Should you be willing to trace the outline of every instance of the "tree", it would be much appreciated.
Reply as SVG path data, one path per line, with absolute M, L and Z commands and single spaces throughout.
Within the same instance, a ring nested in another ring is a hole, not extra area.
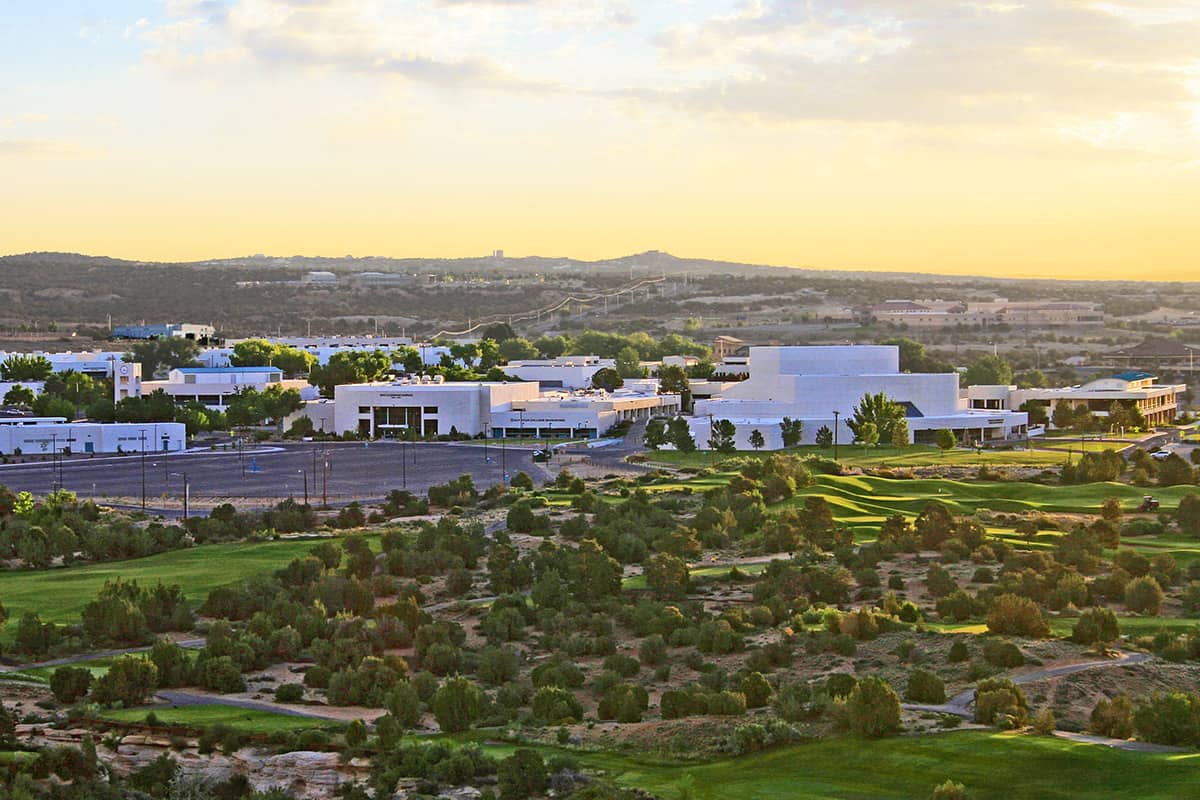
M 107 672 L 96 681 L 92 689 L 91 696 L 93 701 L 102 704 L 121 703 L 127 707 L 141 704 L 157 687 L 158 678 L 157 669 L 153 662 L 140 656 L 126 655 L 117 658 L 111 663 Z
M 124 361 L 142 364 L 142 376 L 148 380 L 155 376 L 160 370 L 167 371 L 178 368 L 196 366 L 200 350 L 199 346 L 195 341 L 181 337 L 166 337 L 137 342 L 131 345 L 129 351 L 123 357 Z
M 676 365 L 665 365 L 658 370 L 659 392 L 665 394 L 679 394 L 681 398 L 681 409 L 686 412 L 691 410 L 691 399 L 690 384 L 687 372 L 683 367 Z
M 1028 713 L 1028 707 L 1022 690 L 1010 680 L 1002 678 L 993 678 L 980 681 L 975 690 L 975 721 L 987 725 L 997 724 L 1003 727 L 1018 727 L 1024 724 Z
M 410 729 L 415 727 L 419 724 L 421 717 L 421 700 L 417 689 L 408 680 L 403 680 L 396 683 L 389 692 L 385 701 L 385 706 L 393 720 L 403 729 Z
M 360 719 L 355 719 L 349 723 L 344 733 L 344 737 L 346 745 L 351 748 L 357 748 L 363 746 L 367 740 L 367 729 L 365 723 Z
M 815 436 L 815 442 L 818 447 L 825 449 L 832 447 L 834 440 L 834 436 L 832 431 L 828 426 L 822 425 L 818 430 Z
M 618 352 L 615 359 L 616 370 L 621 377 L 631 379 L 644 377 L 645 371 L 641 365 L 641 360 L 638 351 L 632 347 L 625 347 Z
M 756 429 L 751 431 L 749 438 L 749 442 L 752 448 L 757 451 L 762 449 L 765 445 L 765 440 L 763 435 L 760 430 Z
M 518 748 L 513 754 L 499 763 L 497 770 L 497 782 L 500 793 L 500 800 L 522 800 L 543 794 L 548 787 L 549 781 L 545 764 L 541 755 L 532 749 Z
M 44 356 L 38 355 L 14 354 L 5 359 L 0 365 L 0 376 L 4 381 L 19 382 L 31 382 L 46 381 L 53 373 L 53 366 L 49 359 Z
M 1175 514 L 1175 521 L 1183 532 L 1193 536 L 1200 536 L 1200 495 L 1190 493 L 1181 498 Z
M 785 416 L 780 424 L 781 433 L 783 444 L 785 448 L 793 448 L 799 445 L 803 437 L 803 421 L 798 419 L 794 420 Z
M 891 399 L 883 391 L 875 394 L 865 393 L 846 422 L 858 442 L 863 440 L 862 427 L 868 424 L 874 425 L 877 434 L 876 441 L 891 441 L 895 425 L 905 418 L 905 410 L 903 406 Z
M 1075 423 L 1077 414 L 1072 405 L 1067 400 L 1060 400 L 1054 407 L 1051 417 L 1051 421 L 1054 427 L 1058 429 L 1067 429 L 1073 427 Z
M 515 337 L 498 343 L 498 353 L 501 360 L 506 362 L 535 359 L 539 356 L 539 350 L 525 338 Z
M 962 375 L 962 386 L 967 387 L 974 385 L 1010 385 L 1013 381 L 1013 371 L 1010 363 L 1002 357 L 997 355 L 985 355 L 973 362 Z
M 740 690 L 746 699 L 746 707 L 750 709 L 764 707 L 770 703 L 773 692 L 771 685 L 761 673 L 756 671 L 748 674 L 741 681 Z
M 390 374 L 392 369 L 392 360 L 388 354 L 380 350 L 371 351 L 341 351 L 333 354 L 325 365 L 316 365 L 310 370 L 308 380 L 310 384 L 319 387 L 323 396 L 332 397 L 335 385 L 358 384 L 382 380 Z
M 871 738 L 878 738 L 901 730 L 901 711 L 900 698 L 891 686 L 881 678 L 872 675 L 859 680 L 846 700 L 847 722 L 850 730 L 859 735 Z
M 1163 590 L 1156 579 L 1148 575 L 1135 578 L 1126 585 L 1124 599 L 1126 607 L 1131 612 L 1153 616 L 1158 616 L 1164 597 Z
M 669 443 L 668 426 L 667 420 L 661 417 L 654 417 L 648 422 L 644 438 L 644 445 L 650 449 L 657 450 L 664 445 Z
M 3 398 L 3 405 L 10 406 L 31 407 L 35 400 L 35 394 L 30 388 L 17 384 L 10 388 L 5 394 Z
M 904 698 L 912 703 L 941 704 L 945 702 L 945 689 L 943 680 L 932 672 L 922 669 L 916 669 L 910 675 Z
M 565 354 L 570 347 L 571 343 L 569 337 L 562 335 L 555 336 L 543 336 L 536 339 L 533 343 L 543 358 L 553 359 Z
M 1000 635 L 1007 635 L 1034 638 L 1043 638 L 1049 635 L 1049 629 L 1036 602 L 1026 597 L 1012 594 L 1002 594 L 994 600 L 987 622 L 989 632 Z
M 875 424 L 871 422 L 865 422 L 859 426 L 855 434 L 855 441 L 859 444 L 869 447 L 875 447 L 880 442 L 880 434 Z
M 647 584 L 659 597 L 681 597 L 687 593 L 690 583 L 690 576 L 686 562 L 682 559 L 669 553 L 658 553 L 647 562 L 645 569 Z
M 730 420 L 722 419 L 713 421 L 708 447 L 713 450 L 725 454 L 730 454 L 736 451 L 735 437 L 736 433 L 736 426 Z
M 680 452 L 688 453 L 696 451 L 696 445 L 686 418 L 682 417 L 674 417 L 668 423 L 669 442 Z
M 442 731 L 450 733 L 465 731 L 478 719 L 485 699 L 482 690 L 473 682 L 463 677 L 452 677 L 444 681 L 433 697 L 432 706 L 434 715 Z
M 1025 412 L 1028 416 L 1028 424 L 1031 426 L 1040 426 L 1044 425 L 1049 421 L 1049 417 L 1046 411 L 1046 402 L 1038 400 L 1028 400 L 1020 405 L 1018 411 Z
M 1106 645 L 1117 640 L 1120 636 L 1119 625 L 1116 615 L 1107 608 L 1098 607 L 1085 610 L 1075 625 L 1072 634 L 1072 640 L 1080 644 L 1089 645 L 1093 644 Z
M 1101 699 L 1096 705 L 1090 715 L 1089 730 L 1097 735 L 1118 739 L 1127 739 L 1132 737 L 1134 733 L 1134 712 L 1133 705 L 1129 697 L 1123 693 L 1111 699 Z
M 1200 745 L 1200 695 L 1178 691 L 1165 694 L 1155 693 L 1146 701 L 1138 705 L 1134 713 L 1134 723 L 1139 739 L 1159 744 L 1193 747 Z
M 615 369 L 606 367 L 598 370 L 592 377 L 592 384 L 593 388 L 599 389 L 611 392 L 624 386 L 624 380 L 620 374 Z
M 898 337 L 884 340 L 878 344 L 896 346 L 899 350 L 899 368 L 902 372 L 919 373 L 950 373 L 955 371 L 952 364 L 928 355 L 923 344 L 909 338 Z
M 1162 486 L 1191 485 L 1196 483 L 1196 471 L 1190 464 L 1177 453 L 1172 453 L 1159 464 L 1158 482 Z
M 945 452 L 954 448 L 957 443 L 957 439 L 953 431 L 948 429 L 943 428 L 936 431 L 934 436 L 936 445 Z
M 61 703 L 72 704 L 86 695 L 91 687 L 92 679 L 92 672 L 86 668 L 65 666 L 57 668 L 52 674 L 50 680 L 50 688 L 56 699 Z
M 894 425 L 890 442 L 893 447 L 900 448 L 907 447 L 910 443 L 909 439 L 910 435 L 908 423 L 904 418 L 897 421 Z

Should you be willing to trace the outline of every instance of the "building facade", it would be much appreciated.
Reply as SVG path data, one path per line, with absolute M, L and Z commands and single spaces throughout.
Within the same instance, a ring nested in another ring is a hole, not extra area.
M 1018 409 L 1027 402 L 1033 401 L 1043 403 L 1049 416 L 1059 403 L 1065 403 L 1073 409 L 1085 409 L 1095 416 L 1102 419 L 1108 416 L 1115 401 L 1137 407 L 1149 426 L 1169 424 L 1179 415 L 1187 388 L 1186 384 L 1159 384 L 1153 373 L 1138 371 L 1126 371 L 1077 386 L 1060 388 L 1039 388 L 1019 389 L 1014 386 L 971 386 L 966 391 L 969 407 L 976 411 Z
M 257 367 L 198 367 L 178 368 L 171 370 L 166 381 L 146 381 L 141 384 L 143 391 L 147 393 L 162 391 L 172 397 L 177 404 L 198 402 L 213 410 L 222 410 L 228 406 L 231 397 L 246 388 L 252 388 L 261 392 L 271 386 L 279 386 L 285 389 L 297 389 L 305 399 L 315 398 L 318 391 L 303 380 L 285 380 L 279 367 Z
M 62 417 L 16 417 L 0 419 L 0 451 L 7 455 L 66 454 L 161 452 L 180 452 L 186 448 L 186 426 L 182 423 L 118 423 L 68 422 Z

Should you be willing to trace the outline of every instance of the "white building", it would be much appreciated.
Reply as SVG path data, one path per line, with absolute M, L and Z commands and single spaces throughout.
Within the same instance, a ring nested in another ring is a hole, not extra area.
M 274 384 L 286 389 L 293 388 L 301 391 L 302 397 L 307 393 L 310 398 L 316 398 L 317 391 L 305 381 L 284 379 L 282 371 L 278 367 L 261 366 L 257 367 L 225 367 L 221 368 L 201 367 L 172 368 L 166 381 L 144 381 L 141 388 L 147 393 L 162 391 L 172 397 L 177 404 L 198 402 L 214 410 L 222 410 L 228 405 L 230 397 L 248 387 L 261 392 Z
M 593 375 L 601 369 L 615 367 L 615 359 L 603 359 L 597 356 L 581 355 L 577 356 L 564 356 L 547 360 L 524 360 L 512 361 L 500 368 L 507 374 L 523 381 L 537 382 L 544 388 L 582 389 L 591 388 Z
M 1027 414 L 1005 410 L 972 410 L 959 393 L 958 374 L 912 374 L 899 371 L 899 349 L 894 346 L 824 346 L 816 347 L 751 347 L 746 380 L 723 386 L 719 396 L 697 402 L 689 424 L 698 447 L 706 447 L 711 434 L 710 421 L 728 419 L 737 426 L 737 448 L 750 450 L 749 437 L 754 429 L 763 434 L 766 449 L 782 448 L 780 424 L 784 416 L 803 421 L 803 443 L 813 444 L 818 430 L 824 426 L 834 429 L 836 411 L 838 439 L 849 444 L 854 436 L 846 423 L 864 394 L 883 393 L 904 407 L 912 441 L 931 442 L 937 429 L 950 429 L 967 441 L 991 441 L 1025 437 Z
M 118 423 L 68 422 L 63 417 L 16 417 L 12 418 L 0 418 L 0 452 L 9 455 L 19 452 L 24 455 L 63 453 L 83 454 L 100 453 L 143 452 L 179 452 L 186 448 L 186 426 L 182 423 Z
M 678 414 L 679 396 L 621 390 L 616 392 L 586 391 L 542 393 L 535 382 L 443 382 L 438 379 L 405 379 L 392 383 L 354 384 L 334 387 L 334 431 L 338 433 L 354 432 L 372 438 L 397 438 L 412 429 L 422 436 L 441 436 L 456 433 L 472 436 L 547 438 L 597 438 L 623 420 L 643 419 L 658 414 Z
M 85 351 L 45 352 L 40 351 L 27 353 L 7 352 L 0 352 L 0 363 L 13 355 L 25 355 L 44 358 L 49 361 L 54 372 L 59 373 L 71 371 L 89 375 L 94 378 L 110 378 L 122 363 L 124 351 Z
M 1098 418 L 1107 417 L 1114 402 L 1120 402 L 1137 407 L 1146 420 L 1148 426 L 1170 424 L 1179 413 L 1187 390 L 1186 384 L 1160 384 L 1151 372 L 1127 371 L 1076 386 L 1059 388 L 1039 388 L 1019 389 L 1015 386 L 971 386 L 965 391 L 970 409 L 987 411 L 1015 409 L 1030 401 L 1041 402 L 1050 416 L 1058 403 L 1065 403 L 1075 409 L 1085 409 Z

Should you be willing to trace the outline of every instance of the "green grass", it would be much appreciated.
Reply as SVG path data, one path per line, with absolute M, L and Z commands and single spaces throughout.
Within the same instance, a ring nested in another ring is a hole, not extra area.
M 8 571 L 0 573 L 0 597 L 14 621 L 27 611 L 39 612 L 44 622 L 77 623 L 83 607 L 93 599 L 106 580 L 135 580 L 144 586 L 160 582 L 179 585 L 192 603 L 201 603 L 212 589 L 280 568 L 295 558 L 305 556 L 318 542 L 313 540 L 282 540 L 267 542 L 206 545 L 130 560 L 37 571 Z M 12 637 L 16 625 L 12 623 L 5 628 L 5 638 Z
M 726 579 L 734 565 L 726 565 L 716 566 L 697 566 L 690 569 L 689 573 L 693 579 L 704 579 L 709 578 Z M 644 573 L 623 578 L 622 589 L 629 589 L 643 590 L 649 588 Z M 767 563 L 754 563 L 750 564 L 739 564 L 735 567 L 745 575 L 758 575 L 765 571 L 768 565 Z
M 1054 467 L 1061 466 L 1068 456 L 1064 450 L 1038 448 L 1035 441 L 1033 450 L 992 450 L 956 449 L 944 451 L 932 446 L 915 445 L 903 448 L 881 446 L 872 448 L 854 445 L 842 445 L 838 447 L 839 462 L 848 466 L 875 467 L 982 466 L 1035 466 Z M 704 468 L 732 457 L 767 457 L 774 454 L 770 452 L 741 451 L 731 456 L 701 452 L 683 453 L 676 451 L 647 452 L 648 461 L 679 467 Z M 803 446 L 786 451 L 788 454 L 833 459 L 833 449 L 813 446 Z M 1119 448 L 1121 443 L 1109 443 L 1108 447 Z M 1074 446 L 1078 452 L 1078 441 Z
M 144 723 L 148 713 L 153 712 L 160 723 L 201 728 L 221 724 L 246 733 L 257 734 L 267 734 L 305 730 L 316 728 L 340 730 L 343 726 L 339 723 L 258 710 L 219 705 L 204 706 L 137 708 L 101 712 L 100 718 L 117 722 Z
M 0 751 L 0 765 L 11 765 L 35 760 L 39 754 L 34 752 L 24 751 Z
M 662 764 L 615 754 L 578 754 L 579 761 L 586 767 L 602 770 L 623 785 L 641 788 L 668 800 L 726 800 L 793 800 L 798 798 L 909 799 L 927 797 L 934 786 L 949 778 L 962 782 L 974 800 L 1108 800 L 1115 797 L 1161 800 L 1193 796 L 1200 779 L 1200 754 L 1172 755 L 1134 753 L 1051 738 L 987 732 L 961 732 L 865 742 L 847 737 L 779 748 L 764 753 L 694 765 Z M 484 745 L 485 749 L 499 758 L 511 752 L 512 745 Z

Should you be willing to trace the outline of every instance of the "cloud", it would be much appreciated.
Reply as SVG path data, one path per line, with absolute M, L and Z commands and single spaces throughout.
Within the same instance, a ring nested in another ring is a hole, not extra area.
M 73 158 L 89 155 L 91 151 L 72 143 L 57 140 L 43 139 L 0 139 L 0 158 L 54 159 Z

